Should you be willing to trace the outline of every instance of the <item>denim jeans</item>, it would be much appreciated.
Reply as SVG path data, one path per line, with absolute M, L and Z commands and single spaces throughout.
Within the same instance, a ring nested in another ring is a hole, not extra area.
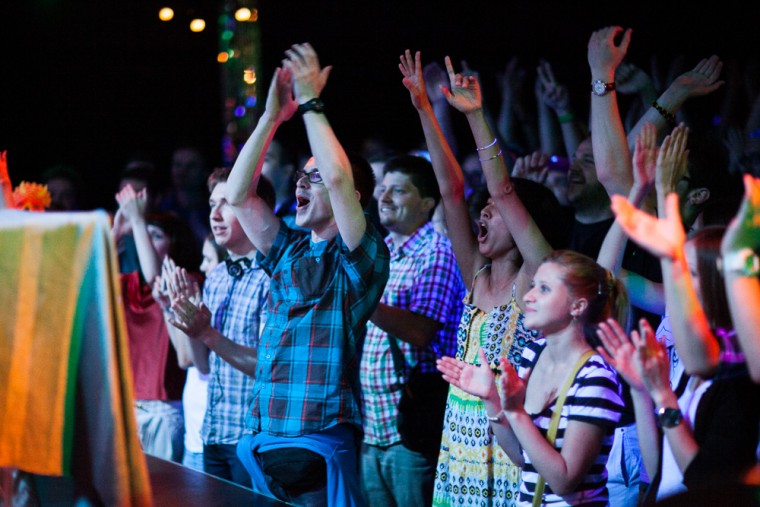
M 382 447 L 366 444 L 362 444 L 361 459 L 361 473 L 362 489 L 370 506 L 384 506 L 411 507 L 431 505 L 436 463 L 436 459 L 408 449 L 401 444 L 401 442 L 387 447 Z
M 607 487 L 609 492 L 610 504 L 616 507 L 637 507 L 640 496 L 645 490 L 649 482 L 641 456 L 637 434 L 636 425 L 632 424 L 627 426 L 619 427 L 615 430 L 615 436 L 608 459 L 607 466 L 608 480 Z
M 203 452 L 193 452 L 185 448 L 182 464 L 187 467 L 200 471 L 204 471 L 203 456 L 204 456 Z
M 237 444 L 216 444 L 204 445 L 203 460 L 203 468 L 205 472 L 215 476 L 241 485 L 248 488 L 252 487 L 250 476 L 237 455 Z

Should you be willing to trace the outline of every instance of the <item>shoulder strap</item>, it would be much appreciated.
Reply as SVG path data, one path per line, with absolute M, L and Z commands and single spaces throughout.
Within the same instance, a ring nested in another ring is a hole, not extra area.
M 402 378 L 403 377 L 405 361 L 403 357 L 396 338 L 389 334 L 387 334 L 388 340 L 390 346 L 392 358 L 394 366 L 394 371 L 398 378 Z
M 568 375 L 559 393 L 555 406 L 547 433 L 547 439 L 549 443 L 553 445 L 555 441 L 562 409 L 565 401 L 568 390 L 573 383 L 579 371 L 590 357 L 596 352 L 593 350 L 588 350 L 577 361 Z M 534 493 L 533 503 L 533 507 L 538 507 L 542 504 L 545 481 L 543 477 L 539 475 Z

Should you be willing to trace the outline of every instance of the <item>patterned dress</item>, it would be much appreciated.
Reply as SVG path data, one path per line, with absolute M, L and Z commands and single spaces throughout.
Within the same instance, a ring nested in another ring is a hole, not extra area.
M 520 480 L 520 469 L 512 463 L 496 441 L 488 420 L 483 402 L 478 398 L 468 394 L 452 385 L 449 390 L 441 446 L 436 471 L 433 506 L 479 506 L 488 507 L 513 506 L 517 502 Z M 457 334 L 457 358 L 469 363 L 477 362 L 479 349 L 483 348 L 489 364 L 495 369 L 498 357 L 507 356 L 510 363 L 516 367 L 520 365 L 523 348 L 538 335 L 523 326 L 524 317 L 516 299 L 516 290 L 513 284 L 511 298 L 507 304 L 494 308 L 487 314 L 472 304 L 472 288 L 464 299 L 465 306 Z M 475 278 L 485 269 L 490 268 L 488 264 L 478 271 Z

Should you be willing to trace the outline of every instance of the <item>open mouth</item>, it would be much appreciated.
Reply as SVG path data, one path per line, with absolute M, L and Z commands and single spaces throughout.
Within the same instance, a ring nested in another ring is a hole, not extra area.
M 297 209 L 301 209 L 305 207 L 310 203 L 310 199 L 309 199 L 304 196 L 300 195 L 296 197 L 297 203 Z
M 478 221 L 477 223 L 478 231 L 477 239 L 479 242 L 483 242 L 486 240 L 488 233 L 488 229 L 486 224 L 482 221 Z

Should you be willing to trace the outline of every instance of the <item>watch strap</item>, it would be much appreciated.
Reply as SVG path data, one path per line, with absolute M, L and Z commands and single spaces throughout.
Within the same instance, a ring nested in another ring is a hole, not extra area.
M 325 108 L 324 102 L 319 98 L 314 98 L 304 103 L 299 105 L 297 111 L 302 115 L 309 112 L 322 113 L 324 112 Z

